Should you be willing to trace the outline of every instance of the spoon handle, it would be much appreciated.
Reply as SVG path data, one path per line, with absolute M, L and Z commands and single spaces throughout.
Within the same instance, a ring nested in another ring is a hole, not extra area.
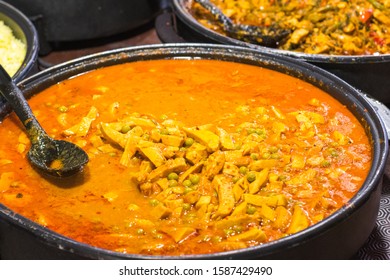
M 41 126 L 35 117 L 28 103 L 20 89 L 13 83 L 12 79 L 9 75 L 5 70 L 1 64 L 0 67 L 0 91 L 3 97 L 4 97 L 14 110 L 14 111 L 22 122 L 26 128 L 29 136 L 35 136 L 30 139 L 36 139 L 37 137 L 46 135 L 46 133 Z
M 210 12 L 223 26 L 228 31 L 233 29 L 234 24 L 232 20 L 228 17 L 215 5 L 208 0 L 194 0 Z

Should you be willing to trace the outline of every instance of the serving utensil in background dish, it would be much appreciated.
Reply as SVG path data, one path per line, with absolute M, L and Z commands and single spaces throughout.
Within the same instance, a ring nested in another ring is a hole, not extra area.
M 37 120 L 19 88 L 14 83 L 4 68 L 0 64 L 0 91 L 4 98 L 8 101 L 23 124 L 31 141 L 31 147 L 28 153 L 28 158 L 31 164 L 43 173 L 57 177 L 66 177 L 74 174 L 82 170 L 85 165 L 88 161 L 88 155 L 80 148 L 76 145 L 70 142 L 61 140 L 54 140 L 46 133 Z
M 236 24 L 227 16 L 215 5 L 208 0 L 193 0 L 197 3 L 210 12 L 223 29 L 230 37 L 247 42 L 268 47 L 275 47 L 291 32 L 288 30 L 284 30 L 277 27 L 276 26 L 264 27 L 249 25 Z

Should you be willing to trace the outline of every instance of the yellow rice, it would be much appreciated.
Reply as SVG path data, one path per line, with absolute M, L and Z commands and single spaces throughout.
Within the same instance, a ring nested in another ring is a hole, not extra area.
M 6 26 L 3 21 L 0 20 L 0 63 L 11 77 L 15 75 L 15 74 L 21 66 L 25 57 L 26 53 L 26 45 L 20 40 L 15 37 L 10 27 Z

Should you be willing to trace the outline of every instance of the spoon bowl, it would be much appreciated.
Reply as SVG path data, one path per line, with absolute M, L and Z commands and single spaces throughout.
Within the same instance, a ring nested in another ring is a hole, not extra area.
M 62 140 L 56 140 L 50 137 L 41 126 L 37 120 L 22 93 L 2 66 L 0 64 L 0 92 L 10 105 L 25 127 L 31 143 L 31 147 L 27 155 L 31 165 L 44 174 L 57 177 L 67 177 L 80 172 L 89 160 L 88 156 L 85 151 L 76 145 L 70 142 Z
M 220 26 L 230 37 L 250 43 L 273 48 L 277 47 L 279 43 L 285 39 L 291 32 L 290 30 L 281 29 L 276 26 L 264 27 L 256 26 L 252 25 L 236 24 L 218 8 L 218 7 L 208 0 L 195 0 L 193 1 L 199 4 L 209 12 Z

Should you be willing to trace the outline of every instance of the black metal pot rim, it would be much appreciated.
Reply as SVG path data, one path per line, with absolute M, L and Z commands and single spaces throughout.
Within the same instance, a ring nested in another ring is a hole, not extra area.
M 246 42 L 223 35 L 204 26 L 197 21 L 189 12 L 185 5 L 190 0 L 173 0 L 174 11 L 180 20 L 195 32 L 209 39 L 209 40 L 228 45 L 234 45 L 256 49 L 266 52 L 289 56 L 306 61 L 316 63 L 354 64 L 365 63 L 383 63 L 390 62 L 390 54 L 355 55 L 337 55 L 315 54 L 309 54 L 301 52 L 283 50 L 266 47 Z
M 90 258 L 121 259 L 223 259 L 244 258 L 260 252 L 265 256 L 309 241 L 319 235 L 324 234 L 334 226 L 346 220 L 353 214 L 355 209 L 359 208 L 369 199 L 371 194 L 380 184 L 383 176 L 389 149 L 387 135 L 383 123 L 365 97 L 357 90 L 337 77 L 318 67 L 301 61 L 286 57 L 237 46 L 229 46 L 210 44 L 162 44 L 124 48 L 98 53 L 73 60 L 54 66 L 27 78 L 19 83 L 19 87 L 27 91 L 37 89 L 36 85 L 48 81 L 53 84 L 62 79 L 69 78 L 100 67 L 133 61 L 168 58 L 173 59 L 201 59 L 201 58 L 233 61 L 241 63 L 260 63 L 261 61 L 287 69 L 288 74 L 300 76 L 304 75 L 313 77 L 317 76 L 317 81 L 338 89 L 351 104 L 360 108 L 365 112 L 365 117 L 373 139 L 373 163 L 365 183 L 355 196 L 342 208 L 324 220 L 296 234 L 265 244 L 243 249 L 211 254 L 207 254 L 176 256 L 155 256 L 135 254 L 126 254 L 98 248 L 70 239 L 48 229 L 14 212 L 0 204 L 0 217 L 11 223 L 28 231 L 41 241 L 54 247 Z
M 38 40 L 38 35 L 35 27 L 28 17 L 19 10 L 13 6 L 5 2 L 0 1 L 0 12 L 11 19 L 21 28 L 24 33 L 26 37 L 26 55 L 22 64 L 18 70 L 13 77 L 13 80 L 17 82 L 24 78 L 32 69 L 36 63 L 38 56 L 39 43 Z

